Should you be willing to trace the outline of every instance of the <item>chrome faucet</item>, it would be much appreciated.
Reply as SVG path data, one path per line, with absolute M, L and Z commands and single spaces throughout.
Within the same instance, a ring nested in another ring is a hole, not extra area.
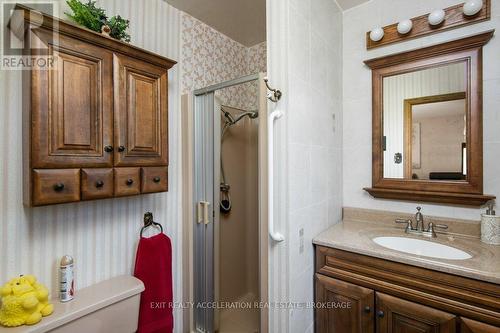
M 421 212 L 421 208 L 422 207 L 418 206 L 415 208 L 417 209 L 417 213 L 415 214 L 416 228 L 417 231 L 422 232 L 424 231 L 424 220 L 423 215 Z
M 396 223 L 402 224 L 406 224 L 405 233 L 411 234 L 415 234 L 428 237 L 436 238 L 437 236 L 435 230 L 436 228 L 443 229 L 447 229 L 449 226 L 442 224 L 434 224 L 433 222 L 429 222 L 428 226 L 429 227 L 425 228 L 424 223 L 424 218 L 421 212 L 421 207 L 417 207 L 417 212 L 415 215 L 416 226 L 414 228 L 412 219 L 402 219 L 400 218 L 395 220 Z

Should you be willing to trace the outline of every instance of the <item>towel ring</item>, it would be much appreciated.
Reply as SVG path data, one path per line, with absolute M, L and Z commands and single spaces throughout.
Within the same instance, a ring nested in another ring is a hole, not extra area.
M 141 229 L 140 234 L 141 238 L 144 230 L 151 226 L 156 226 L 160 228 L 160 232 L 163 233 L 163 229 L 161 224 L 153 221 L 153 214 L 150 212 L 146 212 L 144 215 L 144 225 Z

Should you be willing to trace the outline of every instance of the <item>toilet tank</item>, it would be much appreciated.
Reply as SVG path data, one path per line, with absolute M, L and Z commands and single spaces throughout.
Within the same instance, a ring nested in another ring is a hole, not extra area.
M 129 276 L 119 276 L 76 291 L 75 299 L 65 303 L 61 303 L 56 299 L 52 301 L 54 305 L 54 314 L 43 318 L 38 324 L 31 326 L 24 326 L 8 329 L 8 333 L 40 333 L 44 332 L 57 333 L 131 333 L 137 330 L 140 299 L 140 295 L 144 288 L 143 283 L 135 277 Z

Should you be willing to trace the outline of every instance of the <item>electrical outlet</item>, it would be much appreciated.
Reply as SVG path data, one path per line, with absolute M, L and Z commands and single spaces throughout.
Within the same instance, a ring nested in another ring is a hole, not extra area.
M 300 229 L 299 230 L 299 252 L 301 255 L 304 251 L 304 229 L 302 228 Z

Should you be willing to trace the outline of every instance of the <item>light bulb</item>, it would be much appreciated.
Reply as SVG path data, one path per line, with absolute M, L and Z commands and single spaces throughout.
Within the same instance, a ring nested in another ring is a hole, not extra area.
M 436 9 L 438 10 L 434 10 L 429 14 L 428 19 L 429 24 L 435 26 L 440 24 L 444 21 L 445 17 L 445 11 L 441 9 Z
M 372 30 L 371 29 L 370 35 L 370 39 L 375 42 L 377 42 L 381 40 L 384 36 L 384 30 L 381 28 L 376 28 Z
M 481 0 L 467 0 L 463 6 L 463 11 L 466 16 L 472 16 L 480 12 L 483 6 L 483 1 Z
M 408 20 L 404 20 L 398 23 L 397 27 L 397 31 L 401 34 L 406 34 L 411 31 L 412 27 L 413 27 L 413 23 L 411 20 L 407 19 Z

